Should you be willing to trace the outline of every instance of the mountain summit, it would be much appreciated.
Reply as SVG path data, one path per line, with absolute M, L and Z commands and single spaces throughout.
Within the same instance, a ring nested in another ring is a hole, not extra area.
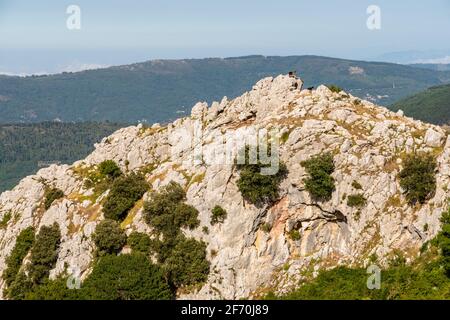
M 311 90 L 303 89 L 303 82 L 294 76 L 281 75 L 262 79 L 249 91 L 230 102 L 226 97 L 210 105 L 201 102 L 193 106 L 191 115 L 164 126 L 155 123 L 152 127 L 134 126 L 120 129 L 95 146 L 95 151 L 86 158 L 71 165 L 53 165 L 25 178 L 13 190 L 0 194 L 0 221 L 6 221 L 0 229 L 0 274 L 10 267 L 11 255 L 21 232 L 31 226 L 38 232 L 44 226 L 60 226 L 60 243 L 55 248 L 57 257 L 50 267 L 49 278 L 54 279 L 76 270 L 82 282 L 89 278 L 99 254 L 98 225 L 113 211 L 125 214 L 116 219 L 129 237 L 137 231 L 154 239 L 169 239 L 167 230 L 178 222 L 162 226 L 161 218 L 172 214 L 154 201 L 169 201 L 167 197 L 158 198 L 158 191 L 171 189 L 185 192 L 185 210 L 178 209 L 182 235 L 205 245 L 206 260 L 209 264 L 209 275 L 195 286 L 179 286 L 177 298 L 234 299 L 257 297 L 267 289 L 282 292 L 294 287 L 308 270 L 312 272 L 339 265 L 368 265 L 375 256 L 382 265 L 398 250 L 408 259 L 414 259 L 423 244 L 435 236 L 440 229 L 439 219 L 446 208 L 450 178 L 450 139 L 442 128 L 405 117 L 401 111 L 395 113 L 334 88 L 320 86 Z M 435 190 L 419 203 L 412 203 L 399 180 L 399 173 L 405 168 L 408 154 L 429 154 L 435 158 Z M 244 141 L 258 142 L 257 137 L 265 137 L 272 142 L 269 155 L 278 161 L 272 177 L 235 162 Z M 132 172 L 143 174 L 149 189 L 133 188 L 131 206 L 117 181 L 124 177 L 135 177 Z M 25 270 L 27 264 L 36 263 L 35 248 L 20 261 L 18 268 Z M 120 195 L 122 200 L 115 208 L 125 205 L 126 210 L 111 211 L 111 195 Z M 317 190 L 311 182 L 317 168 L 325 172 Z M 130 242 L 121 249 L 121 255 L 128 254 L 136 248 Z M 269 186 L 274 181 L 278 184 L 271 194 L 256 188 Z M 259 178 L 256 184 L 246 179 L 250 173 Z M 0 281 L 0 296 L 7 285 L 4 279 Z M 191 219 L 193 211 L 198 211 L 197 221 Z M 102 173 L 112 182 L 102 183 Z M 184 278 L 178 277 L 173 280 L 183 284 Z M 171 276 L 177 272 L 172 263 Z M 324 161 L 320 166 L 310 161 Z M 113 162 L 121 169 L 116 171 Z

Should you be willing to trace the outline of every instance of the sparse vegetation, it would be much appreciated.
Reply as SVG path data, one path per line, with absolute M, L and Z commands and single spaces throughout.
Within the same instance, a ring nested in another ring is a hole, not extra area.
M 343 89 L 338 86 L 334 85 L 327 85 L 328 89 L 331 91 L 335 93 L 339 93 L 343 91 Z
M 352 183 L 352 187 L 357 190 L 362 190 L 362 186 L 358 181 L 354 180 Z
M 45 200 L 44 201 L 44 206 L 47 211 L 50 208 L 54 201 L 63 197 L 64 197 L 64 192 L 61 190 L 57 188 L 47 188 L 44 195 Z
M 100 175 L 105 176 L 111 179 L 113 179 L 117 178 L 122 175 L 122 171 L 121 170 L 113 160 L 105 160 L 98 165 L 98 171 Z
M 269 223 L 265 223 L 261 226 L 261 230 L 266 233 L 269 233 L 272 229 L 272 225 Z
M 9 211 L 5 213 L 3 217 L 0 221 L 0 229 L 2 229 L 6 228 L 8 223 L 10 220 L 12 216 L 12 215 L 11 211 Z
M 299 230 L 294 229 L 289 232 L 289 237 L 294 241 L 299 241 L 301 239 L 301 235 L 299 231 Z
M 423 204 L 434 196 L 436 189 L 436 177 L 435 179 L 436 161 L 432 155 L 427 154 L 423 155 L 413 154 L 407 156 L 404 162 L 404 169 L 399 173 L 400 185 L 404 191 L 407 200 L 409 204 L 413 205 L 417 203 Z
M 311 195 L 313 199 L 320 201 L 327 201 L 331 199 L 333 191 L 335 190 L 335 183 L 334 179 L 331 175 L 334 171 L 335 167 L 334 166 L 333 157 L 331 153 L 325 153 L 313 157 L 310 159 L 301 163 L 302 166 L 305 167 L 307 174 L 308 172 L 309 177 L 303 180 L 306 189 Z
M 280 141 L 282 144 L 286 143 L 289 138 L 291 132 L 289 131 L 285 131 L 281 136 Z
M 212 209 L 211 218 L 211 225 L 213 225 L 224 222 L 227 216 L 227 212 L 221 207 L 217 205 Z
M 365 206 L 367 200 L 366 200 L 362 194 L 356 194 L 354 195 L 349 195 L 347 199 L 347 205 L 351 207 L 360 207 L 358 208 Z

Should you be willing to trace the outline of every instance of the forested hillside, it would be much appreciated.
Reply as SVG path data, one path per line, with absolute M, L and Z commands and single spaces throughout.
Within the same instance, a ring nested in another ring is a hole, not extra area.
M 0 125 L 0 192 L 12 187 L 22 178 L 37 171 L 40 167 L 44 167 L 53 162 L 66 163 L 70 163 L 82 158 L 89 154 L 94 148 L 94 143 L 99 141 L 104 137 L 115 131 L 120 125 L 113 123 L 65 123 L 48 122 L 37 124 L 22 124 Z
M 250 89 L 253 83 L 264 77 L 287 73 L 293 70 L 305 81 L 305 87 L 316 86 L 320 84 L 335 84 L 356 96 L 368 99 L 383 105 L 388 105 L 400 99 L 430 87 L 450 82 L 450 73 L 411 67 L 397 64 L 355 61 L 313 56 L 268 57 L 260 56 L 223 59 L 219 58 L 182 60 L 156 60 L 111 68 L 73 73 L 65 73 L 51 76 L 15 77 L 0 76 L 0 123 L 33 122 L 52 121 L 56 119 L 67 122 L 74 121 L 102 121 L 133 122 L 144 120 L 150 122 L 166 122 L 180 116 L 197 102 L 219 100 L 225 95 L 231 98 L 235 97 Z
M 395 103 L 391 108 L 395 110 L 402 109 L 406 115 L 428 122 L 439 124 L 450 124 L 450 85 L 445 85 L 433 87 Z

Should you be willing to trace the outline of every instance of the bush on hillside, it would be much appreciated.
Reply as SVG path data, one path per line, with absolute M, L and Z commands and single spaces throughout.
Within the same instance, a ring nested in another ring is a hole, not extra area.
M 327 85 L 328 89 L 331 91 L 335 93 L 339 93 L 343 91 L 343 89 L 338 86 L 334 85 Z
M 101 256 L 107 254 L 118 254 L 126 243 L 127 239 L 125 232 L 121 229 L 119 224 L 115 221 L 107 219 L 98 224 L 92 237 L 95 244 L 97 248 L 97 253 Z
M 209 273 L 209 263 L 206 257 L 206 245 L 194 239 L 186 239 L 181 230 L 183 227 L 191 229 L 195 228 L 199 226 L 198 211 L 193 207 L 184 203 L 186 196 L 184 191 L 180 185 L 173 181 L 159 191 L 152 194 L 149 201 L 144 204 L 144 219 L 155 230 L 158 235 L 162 235 L 162 242 L 159 238 L 150 241 L 151 252 L 156 253 L 158 261 L 172 285 L 177 288 L 181 286 L 194 284 L 205 281 Z
M 61 190 L 57 188 L 50 188 L 46 189 L 44 196 L 45 197 L 44 206 L 47 211 L 50 208 L 54 201 L 63 197 L 64 197 L 64 192 Z
M 6 260 L 6 268 L 3 273 L 2 276 L 5 282 L 8 287 L 13 283 L 17 276 L 22 265 L 23 260 L 33 245 L 35 237 L 35 231 L 33 227 L 28 227 L 20 232 L 16 240 L 15 246 Z
M 334 171 L 335 168 L 332 153 L 325 153 L 313 157 L 307 161 L 303 161 L 301 164 L 306 170 L 309 176 L 305 179 L 303 181 L 305 185 L 305 189 L 310 193 L 313 199 L 321 201 L 327 201 L 331 199 L 333 191 L 335 190 L 335 183 L 334 179 L 331 175 Z
M 31 249 L 29 272 L 30 280 L 35 284 L 39 284 L 48 278 L 50 270 L 54 268 L 57 261 L 59 245 L 60 245 L 61 235 L 59 224 L 55 223 L 51 226 L 42 226 Z
M 191 229 L 195 228 L 199 225 L 198 212 L 194 207 L 183 203 L 185 199 L 185 193 L 181 186 L 175 182 L 171 182 L 159 191 L 152 194 L 149 201 L 144 204 L 144 220 L 150 225 L 159 233 L 163 234 L 167 238 L 173 238 L 177 236 L 179 232 L 179 228 L 184 227 Z
M 280 161 L 278 171 L 274 174 L 265 175 L 261 173 L 261 169 L 270 167 L 269 165 L 263 164 L 258 160 L 256 164 L 251 164 L 249 160 L 249 149 L 248 147 L 240 152 L 245 152 L 245 164 L 237 164 L 237 168 L 240 176 L 237 182 L 237 185 L 244 199 L 258 206 L 275 202 L 279 197 L 279 185 L 286 177 L 288 173 L 287 166 Z
M 152 245 L 152 241 L 148 235 L 144 233 L 136 232 L 134 231 L 128 236 L 127 243 L 130 247 L 131 248 L 133 253 L 142 253 L 148 255 L 151 251 Z
M 444 212 L 441 217 L 441 221 L 442 225 L 441 230 L 438 235 L 436 239 L 439 247 L 441 251 L 442 260 L 442 264 L 445 270 L 448 277 L 450 277 L 450 207 L 448 211 Z
M 174 294 L 165 279 L 163 272 L 160 267 L 153 265 L 145 255 L 135 253 L 116 256 L 112 255 L 101 257 L 94 267 L 93 271 L 84 282 L 81 291 L 81 295 L 83 299 L 96 300 L 168 300 L 174 298 Z
M 211 224 L 213 225 L 224 222 L 227 216 L 227 212 L 221 207 L 217 205 L 212 209 L 211 216 Z
M 98 165 L 98 172 L 103 176 L 113 179 L 117 178 L 122 175 L 122 171 L 121 170 L 113 160 L 105 160 Z
M 436 189 L 436 177 L 435 179 L 436 161 L 432 155 L 427 154 L 423 155 L 413 154 L 406 157 L 403 170 L 399 173 L 400 185 L 404 191 L 407 201 L 412 205 L 418 203 L 423 204 L 434 196 Z
M 194 239 L 187 239 L 183 237 L 180 237 L 177 242 L 170 255 L 165 262 L 164 267 L 167 270 L 170 281 L 177 287 L 192 285 L 203 282 L 207 280 L 210 268 L 210 264 L 206 257 L 206 243 L 197 241 Z
M 354 195 L 349 195 L 347 199 L 347 205 L 351 207 L 362 207 L 366 204 L 366 200 L 362 194 L 356 194 Z
M 54 280 L 46 280 L 40 285 L 29 288 L 24 295 L 24 300 L 79 300 L 83 297 L 80 296 L 81 290 L 75 288 L 71 289 L 67 286 L 68 278 L 66 277 L 60 277 Z
M 103 210 L 105 218 L 118 221 L 122 221 L 126 216 L 128 212 L 145 193 L 150 188 L 143 175 L 133 173 L 128 176 L 122 176 L 114 180 L 104 205 Z
M 26 275 L 24 271 L 20 271 L 17 275 L 15 279 L 7 289 L 5 292 L 7 297 L 12 300 L 24 300 L 26 299 L 26 295 L 33 289 L 33 284 L 29 278 Z

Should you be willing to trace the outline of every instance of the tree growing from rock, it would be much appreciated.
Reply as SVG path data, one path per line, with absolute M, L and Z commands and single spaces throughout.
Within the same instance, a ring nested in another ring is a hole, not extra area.
M 305 189 L 309 192 L 313 199 L 320 201 L 327 201 L 331 199 L 333 191 L 335 190 L 335 183 L 334 178 L 330 175 L 334 172 L 335 168 L 333 159 L 333 155 L 330 153 L 324 153 L 313 157 L 308 160 L 302 162 L 301 164 L 306 170 L 308 177 L 303 180 L 305 185 Z
M 417 203 L 423 204 L 434 196 L 436 189 L 436 183 L 435 172 L 437 164 L 435 158 L 429 154 L 411 154 L 406 157 L 403 170 L 399 173 L 400 185 L 404 191 L 404 193 L 409 204 L 413 205 Z

